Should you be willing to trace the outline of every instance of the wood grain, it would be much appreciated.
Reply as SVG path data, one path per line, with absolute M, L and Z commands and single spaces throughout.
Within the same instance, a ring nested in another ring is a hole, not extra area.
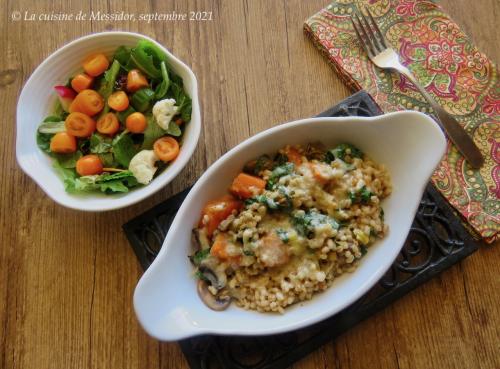
M 130 0 L 125 4 L 116 0 L 70 1 L 36 1 L 0 1 L 0 37 L 3 53 L 0 63 L 0 108 L 3 113 L 0 157 L 0 368 L 16 369 L 75 368 L 188 368 L 177 343 L 159 343 L 148 337 L 137 324 L 132 307 L 132 295 L 141 270 L 121 230 L 123 223 L 191 183 L 222 154 L 248 136 L 284 121 L 311 116 L 347 96 L 349 92 L 302 32 L 303 20 L 325 5 L 325 1 L 229 0 L 149 1 Z M 51 53 L 69 41 L 82 35 L 106 30 L 128 30 L 140 32 L 157 39 L 190 65 L 199 79 L 203 121 L 203 133 L 193 158 L 177 179 L 157 194 L 130 208 L 102 214 L 88 214 L 65 209 L 55 204 L 20 170 L 15 161 L 15 119 L 16 101 L 23 84 L 37 65 Z M 330 368 L 500 368 L 499 254 L 495 247 L 483 249 L 396 303 L 294 365 L 295 369 Z M 15 11 L 76 13 L 89 11 L 141 13 L 198 10 L 211 10 L 215 18 L 210 22 L 42 22 L 12 21 L 10 15 Z M 498 61 L 500 56 L 497 20 L 500 16 L 500 1 L 492 0 L 448 0 L 440 2 L 491 58 Z

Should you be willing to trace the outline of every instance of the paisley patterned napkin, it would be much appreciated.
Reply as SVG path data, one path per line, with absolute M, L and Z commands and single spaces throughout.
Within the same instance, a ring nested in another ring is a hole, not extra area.
M 370 62 L 357 39 L 350 20 L 350 14 L 365 6 L 369 8 L 392 47 L 397 50 L 403 63 L 410 68 L 417 78 L 445 109 L 456 117 L 474 139 L 486 159 L 485 164 L 480 170 L 473 170 L 450 142 L 446 153 L 432 178 L 434 184 L 480 236 L 490 243 L 500 239 L 500 81 L 497 68 L 472 42 L 438 5 L 428 0 L 339 0 L 332 3 L 307 20 L 304 27 L 306 33 L 326 56 L 340 77 L 354 90 L 365 89 L 385 112 L 407 109 L 430 112 L 429 106 L 408 80 L 398 74 L 380 70 Z

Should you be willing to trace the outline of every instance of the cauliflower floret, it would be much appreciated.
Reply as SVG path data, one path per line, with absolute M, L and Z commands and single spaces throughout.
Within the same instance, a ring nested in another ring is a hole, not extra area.
M 159 160 L 153 150 L 142 150 L 134 156 L 131 160 L 129 165 L 129 169 L 133 174 L 139 183 L 144 184 L 148 184 L 152 181 L 153 176 L 157 169 L 155 166 L 155 161 Z
M 157 123 L 162 129 L 167 130 L 169 126 L 169 124 L 175 114 L 176 115 L 178 113 L 179 107 L 175 105 L 176 101 L 175 99 L 165 99 L 163 100 L 157 101 L 153 107 L 152 112 Z

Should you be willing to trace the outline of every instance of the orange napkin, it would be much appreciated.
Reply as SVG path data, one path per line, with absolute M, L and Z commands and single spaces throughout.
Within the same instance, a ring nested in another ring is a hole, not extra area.
M 358 41 L 350 20 L 350 15 L 360 7 L 368 7 L 391 45 L 399 54 L 402 62 L 411 69 L 421 83 L 449 113 L 453 114 L 471 135 L 485 157 L 485 165 L 479 170 L 473 170 L 452 144 L 448 143 L 447 152 L 432 177 L 432 182 L 480 236 L 490 243 L 500 239 L 500 84 L 497 68 L 472 42 L 438 5 L 429 0 L 343 0 L 334 2 L 305 21 L 304 30 L 328 59 L 341 78 L 354 90 L 365 89 L 385 112 L 409 109 L 429 113 L 430 107 L 407 79 L 401 75 L 379 69 L 370 62 Z

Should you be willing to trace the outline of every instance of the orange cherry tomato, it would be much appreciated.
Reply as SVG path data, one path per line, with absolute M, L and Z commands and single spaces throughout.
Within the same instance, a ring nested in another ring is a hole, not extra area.
M 117 111 L 123 111 L 127 109 L 129 105 L 129 100 L 127 94 L 123 91 L 117 91 L 110 95 L 108 99 L 108 103 L 109 107 Z
M 66 154 L 75 152 L 77 148 L 77 145 L 75 137 L 71 135 L 66 132 L 59 132 L 54 135 L 51 139 L 50 144 L 50 150 L 53 152 Z
M 71 81 L 71 85 L 73 89 L 77 92 L 80 92 L 86 89 L 90 88 L 93 82 L 94 78 L 84 73 L 80 73 L 75 76 Z
M 174 160 L 178 155 L 180 150 L 178 142 L 172 137 L 163 137 L 155 141 L 153 148 L 156 155 L 161 161 L 168 162 Z
M 109 62 L 104 54 L 93 54 L 86 58 L 83 63 L 83 68 L 87 74 L 93 77 L 99 76 L 107 70 L 109 66 Z
M 70 112 L 80 112 L 92 116 L 100 112 L 104 107 L 104 100 L 100 94 L 93 90 L 89 89 L 86 89 L 78 93 L 78 94 L 73 101 L 70 106 Z
M 80 137 L 88 137 L 92 135 L 96 128 L 96 122 L 92 118 L 87 115 L 83 113 L 77 112 L 71 112 L 67 117 L 65 121 L 65 125 L 67 133 L 73 136 Z
M 145 76 L 137 69 L 133 69 L 128 72 L 127 79 L 127 90 L 131 92 L 135 92 L 141 88 L 149 86 L 148 82 Z
M 146 118 L 143 113 L 137 112 L 135 112 L 131 114 L 126 118 L 126 127 L 130 132 L 135 133 L 140 133 L 144 132 L 147 126 L 147 123 Z
M 114 113 L 110 112 L 104 115 L 100 118 L 99 119 L 96 124 L 97 131 L 103 134 L 109 135 L 113 135 L 119 130 L 120 126 L 118 119 Z
M 86 155 L 77 160 L 76 169 L 77 173 L 81 176 L 92 175 L 99 174 L 103 172 L 103 165 L 100 159 L 97 155 L 92 154 Z

